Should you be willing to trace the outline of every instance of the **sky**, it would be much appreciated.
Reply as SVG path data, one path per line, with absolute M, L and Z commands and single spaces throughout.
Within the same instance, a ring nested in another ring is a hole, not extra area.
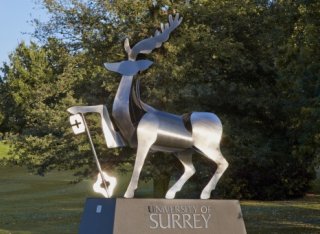
M 36 2 L 40 0 L 0 0 L 0 30 L 1 28 L 0 37 L 0 66 L 5 62 L 9 61 L 8 57 L 10 53 L 14 51 L 14 50 L 21 41 L 30 42 L 31 36 L 30 34 L 35 30 L 31 23 L 32 19 L 36 18 L 42 21 L 46 21 L 46 11 Z

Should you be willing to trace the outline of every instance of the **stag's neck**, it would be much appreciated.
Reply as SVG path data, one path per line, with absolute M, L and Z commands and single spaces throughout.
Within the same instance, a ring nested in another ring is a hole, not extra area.
M 133 80 L 133 76 L 122 76 L 113 104 L 112 115 L 116 124 L 120 131 L 122 135 L 129 144 L 130 145 L 132 145 L 133 137 L 135 130 L 135 128 L 132 122 L 130 115 L 130 96 Z

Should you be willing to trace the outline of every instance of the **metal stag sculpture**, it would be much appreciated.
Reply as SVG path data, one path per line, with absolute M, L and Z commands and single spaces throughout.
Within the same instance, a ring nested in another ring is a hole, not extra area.
M 131 48 L 127 38 L 124 43 L 124 48 L 128 56 L 128 60 L 117 63 L 105 63 L 105 67 L 110 71 L 120 73 L 122 77 L 113 105 L 112 114 L 114 122 L 110 119 L 106 106 L 102 105 L 94 106 L 75 106 L 68 109 L 69 113 L 83 115 L 84 113 L 93 112 L 101 114 L 103 133 L 108 147 L 123 147 L 127 145 L 133 148 L 137 148 L 136 158 L 133 173 L 128 187 L 123 197 L 130 198 L 134 197 L 134 192 L 137 188 L 139 177 L 147 155 L 151 151 L 161 151 L 173 153 L 180 160 L 184 167 L 184 172 L 180 179 L 166 192 L 166 199 L 173 199 L 175 195 L 195 172 L 195 169 L 192 163 L 192 154 L 196 151 L 200 153 L 217 164 L 217 168 L 215 173 L 203 190 L 201 194 L 201 199 L 208 199 L 212 190 L 214 190 L 216 185 L 228 166 L 228 163 L 222 155 L 219 147 L 222 134 L 222 125 L 218 117 L 214 113 L 200 112 L 194 112 L 180 116 L 158 110 L 146 104 L 140 100 L 139 93 L 139 85 L 134 86 L 134 76 L 150 67 L 152 62 L 148 60 L 136 60 L 138 54 L 146 54 L 150 53 L 155 49 L 161 47 L 162 43 L 168 40 L 171 32 L 180 25 L 182 19 L 178 14 L 173 18 L 170 14 L 169 19 L 169 23 L 161 26 L 161 32 L 157 31 L 154 36 L 141 41 Z M 104 172 L 101 171 L 99 161 L 96 159 L 100 173 L 98 179 L 106 180 Z M 115 131 L 114 124 L 119 130 L 119 132 Z M 78 124 L 74 121 L 70 121 L 75 125 Z

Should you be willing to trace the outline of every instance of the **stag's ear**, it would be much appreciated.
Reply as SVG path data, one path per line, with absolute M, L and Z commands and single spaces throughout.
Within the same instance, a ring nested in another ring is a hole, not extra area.
M 124 48 L 128 55 L 131 53 L 131 48 L 129 43 L 129 39 L 127 37 L 124 42 Z

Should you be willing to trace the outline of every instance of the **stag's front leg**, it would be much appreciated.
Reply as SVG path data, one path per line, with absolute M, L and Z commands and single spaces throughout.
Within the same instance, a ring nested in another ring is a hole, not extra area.
M 133 172 L 129 185 L 125 194 L 124 197 L 128 198 L 132 198 L 134 196 L 134 192 L 137 188 L 139 177 L 147 155 L 152 145 L 153 145 L 157 138 L 157 132 L 159 124 L 158 119 L 152 114 L 147 113 L 149 114 L 144 115 L 142 119 L 140 121 L 137 129 L 137 133 L 138 145 L 136 158 Z

